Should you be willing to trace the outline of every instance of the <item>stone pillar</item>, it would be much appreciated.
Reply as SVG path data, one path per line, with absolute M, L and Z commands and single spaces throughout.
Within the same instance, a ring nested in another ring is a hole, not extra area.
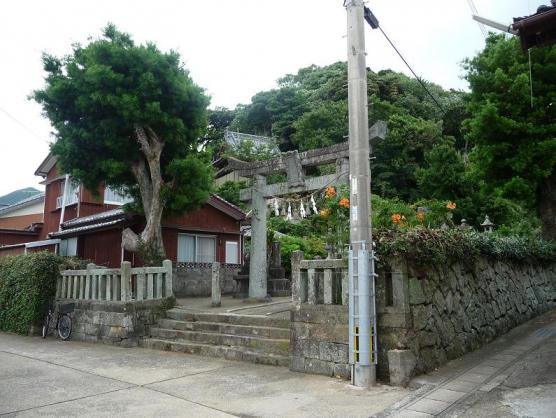
M 390 384 L 396 386 L 407 386 L 411 378 L 412 374 L 417 362 L 414 354 L 409 350 L 396 350 L 388 350 L 388 359 L 390 380 Z
M 221 266 L 219 262 L 212 262 L 212 280 L 211 303 L 211 307 L 221 307 L 221 290 L 220 286 Z
M 333 303 L 333 273 L 332 269 L 328 268 L 324 269 L 323 276 L 324 301 L 324 305 L 325 304 L 329 305 Z
M 281 262 L 281 243 L 278 241 L 274 241 L 272 242 L 271 261 L 271 267 L 279 268 L 282 267 Z
M 129 301 L 132 299 L 131 284 L 131 263 L 128 261 L 123 261 L 121 264 L 121 301 Z
M 303 261 L 304 253 L 301 251 L 294 251 L 291 255 L 291 266 L 292 288 L 292 301 L 295 305 L 299 305 L 302 301 L 301 282 L 301 276 L 300 263 L 302 259 Z
M 165 269 L 166 270 L 165 277 L 165 297 L 169 297 L 173 296 L 173 268 L 172 261 L 167 259 L 163 261 L 162 265 Z
M 255 175 L 252 191 L 252 218 L 250 264 L 249 291 L 249 298 L 261 301 L 268 300 L 267 295 L 267 207 L 263 192 L 263 189 L 266 185 L 266 177 L 259 175 Z
M 307 270 L 308 279 L 307 281 L 308 285 L 307 298 L 307 303 L 309 304 L 316 305 L 317 303 L 317 295 L 316 270 L 313 268 L 311 268 Z

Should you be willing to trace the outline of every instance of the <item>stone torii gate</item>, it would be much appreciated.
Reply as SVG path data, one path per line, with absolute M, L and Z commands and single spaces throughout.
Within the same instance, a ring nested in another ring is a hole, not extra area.
M 253 187 L 240 190 L 240 201 L 251 202 L 252 213 L 249 285 L 249 298 L 258 301 L 268 301 L 267 292 L 267 198 L 288 195 L 294 193 L 306 193 L 321 189 L 329 185 L 349 184 L 349 154 L 348 141 L 324 148 L 304 152 L 292 151 L 283 153 L 278 157 L 267 161 L 245 162 L 230 157 L 228 164 L 231 169 L 236 171 L 239 176 L 253 178 Z M 311 178 L 305 178 L 305 168 L 321 166 L 333 162 L 337 163 L 335 173 Z M 371 142 L 377 139 L 384 139 L 387 131 L 386 122 L 378 121 L 369 130 L 369 138 Z M 267 185 L 265 176 L 271 174 L 285 172 L 287 176 L 287 182 Z

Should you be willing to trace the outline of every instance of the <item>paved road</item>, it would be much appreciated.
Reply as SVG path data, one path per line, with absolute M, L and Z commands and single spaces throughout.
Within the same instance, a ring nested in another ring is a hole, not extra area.
M 483 348 L 451 362 L 431 374 L 413 379 L 411 390 L 379 385 L 369 390 L 355 388 L 345 382 L 325 377 L 300 374 L 282 368 L 227 361 L 177 353 L 155 351 L 137 348 L 127 349 L 102 345 L 18 336 L 0 333 L 0 416 L 45 417 L 53 416 L 108 417 L 181 417 L 255 417 L 405 417 L 430 418 L 434 416 L 456 418 L 513 417 L 556 418 L 556 309 L 517 328 Z
M 368 391 L 354 388 L 346 382 L 325 377 L 295 373 L 283 368 L 220 360 L 183 354 L 148 350 L 139 348 L 127 349 L 111 346 L 26 337 L 0 333 L 0 415 L 24 417 L 76 416 L 83 417 L 208 417 L 251 416 L 272 417 L 286 416 L 299 417 L 365 417 L 380 411 L 409 394 L 409 390 L 380 385 Z

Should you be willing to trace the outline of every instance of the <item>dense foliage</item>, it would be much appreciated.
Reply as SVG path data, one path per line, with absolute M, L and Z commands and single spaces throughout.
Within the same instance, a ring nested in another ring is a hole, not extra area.
M 146 225 L 140 240 L 162 256 L 164 252 L 161 239 L 160 220 L 163 213 L 180 213 L 197 207 L 208 199 L 211 182 L 210 164 L 197 152 L 202 142 L 201 133 L 206 128 L 208 99 L 201 88 L 193 82 L 176 52 L 163 53 L 154 44 L 136 45 L 129 35 L 118 31 L 113 25 L 107 25 L 100 39 L 92 40 L 85 46 L 75 44 L 71 55 L 59 58 L 47 54 L 43 56 L 44 69 L 47 74 L 45 88 L 34 92 L 33 98 L 41 104 L 55 131 L 56 141 L 51 147 L 61 168 L 83 183 L 90 191 L 96 191 L 100 185 L 105 184 L 121 190 L 135 198 L 135 208 L 142 211 L 146 218 Z M 134 237 L 133 243 L 129 239 L 130 251 L 142 244 Z
M 456 201 L 422 200 L 410 205 L 398 199 L 387 199 L 372 195 L 372 222 L 375 229 L 374 237 L 380 256 L 400 255 L 422 265 L 429 263 L 441 264 L 451 260 L 466 259 L 471 262 L 478 256 L 517 262 L 556 262 L 556 244 L 526 234 L 518 235 L 504 235 L 505 231 L 498 231 L 491 233 L 480 232 L 470 226 L 463 226 L 454 220 L 460 210 Z M 306 258 L 321 257 L 329 250 L 337 256 L 345 256 L 346 245 L 349 241 L 349 190 L 345 187 L 337 188 L 329 187 L 317 200 L 318 214 L 310 214 L 307 218 L 294 221 L 287 221 L 281 216 L 271 216 L 268 226 L 271 234 L 278 232 L 274 237 L 282 242 L 284 267 L 288 268 L 291 252 L 297 250 L 304 251 Z
M 72 268 L 76 268 L 75 260 L 63 258 L 49 252 L 40 252 L 14 256 L 7 256 L 0 259 L 0 330 L 24 334 L 28 332 L 31 325 L 39 324 L 46 312 L 55 295 L 57 279 L 61 268 L 69 262 Z
M 441 105 L 441 111 L 415 80 L 394 71 L 368 72 L 369 119 L 371 124 L 379 119 L 386 120 L 389 130 L 386 139 L 372 144 L 374 158 L 371 162 L 373 192 L 385 199 L 397 199 L 410 205 L 427 206 L 423 201 L 456 201 L 459 205 L 453 216 L 457 222 L 463 218 L 477 228 L 488 213 L 500 233 L 537 236 L 541 229 L 538 212 L 541 216 L 545 239 L 555 237 L 546 231 L 556 228 L 556 116 L 556 83 L 551 75 L 556 72 L 556 47 L 532 51 L 532 69 L 535 100 L 531 109 L 527 55 L 520 50 L 518 40 L 492 35 L 488 40 L 485 50 L 464 63 L 472 92 L 445 91 L 435 84 L 426 83 Z M 294 149 L 307 150 L 345 141 L 347 134 L 347 69 L 345 63 L 339 62 L 325 67 L 311 66 L 279 79 L 276 89 L 258 93 L 249 104 L 236 107 L 230 126 L 233 130 L 272 136 L 278 140 L 282 150 Z M 250 159 L 264 159 L 264 154 L 248 149 L 238 153 Z
M 529 57 L 520 47 L 519 40 L 514 37 L 508 39 L 501 35 L 491 35 L 487 40 L 486 48 L 474 58 L 466 61 L 467 77 L 472 91 L 468 98 L 471 117 L 466 123 L 469 142 L 475 146 L 472 156 L 479 176 L 486 180 L 484 185 L 488 194 L 510 199 L 529 209 L 538 210 L 542 218 L 544 237 L 556 240 L 556 46 L 531 49 L 531 68 L 529 68 Z M 533 98 L 531 98 L 529 72 L 533 81 Z
M 465 260 L 471 263 L 480 255 L 491 259 L 515 262 L 542 263 L 556 263 L 556 243 L 534 238 L 515 236 L 504 237 L 496 234 L 480 233 L 471 229 L 441 229 L 415 228 L 405 231 L 380 229 L 374 234 L 379 257 L 400 256 L 412 261 L 419 265 L 435 264 L 440 265 L 450 261 Z

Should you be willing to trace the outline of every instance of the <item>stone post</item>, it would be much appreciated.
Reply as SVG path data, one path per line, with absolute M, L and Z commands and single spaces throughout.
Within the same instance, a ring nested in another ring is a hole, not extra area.
M 271 267 L 279 268 L 282 267 L 281 262 L 281 245 L 280 241 L 274 241 L 272 242 L 271 261 Z
M 292 282 L 291 286 L 292 292 L 292 301 L 295 305 L 299 305 L 302 301 L 301 294 L 301 276 L 300 263 L 302 259 L 303 261 L 304 253 L 301 251 L 294 251 L 291 255 L 291 272 Z
M 415 355 L 409 350 L 402 350 L 394 349 L 387 352 L 388 359 L 390 380 L 390 384 L 394 386 L 407 386 L 410 380 L 417 362 Z
M 329 305 L 333 303 L 333 270 L 329 268 L 325 269 L 324 268 L 323 277 L 324 300 L 324 304 L 325 304 Z
M 121 264 L 121 301 L 129 301 L 132 299 L 131 282 L 131 263 L 128 261 L 123 261 Z
M 94 279 L 92 274 L 91 271 L 92 270 L 96 267 L 94 263 L 90 263 L 86 265 L 87 274 L 86 272 L 85 283 L 85 299 L 92 299 L 96 296 L 91 294 L 92 288 L 92 282 Z
M 266 177 L 259 175 L 255 175 L 252 191 L 252 225 L 251 240 L 250 263 L 249 292 L 249 298 L 261 301 L 267 300 L 267 205 L 262 191 L 266 184 Z
M 307 303 L 313 305 L 317 304 L 317 295 L 316 291 L 317 289 L 317 285 L 316 281 L 317 279 L 316 275 L 316 271 L 313 267 L 307 270 L 308 279 L 307 282 L 308 291 L 307 289 Z
M 211 307 L 221 307 L 221 290 L 220 286 L 221 266 L 219 262 L 212 262 L 212 278 L 211 301 Z
M 166 270 L 165 283 L 165 297 L 169 297 L 173 296 L 173 270 L 172 261 L 167 259 L 163 261 L 162 265 L 165 269 Z

